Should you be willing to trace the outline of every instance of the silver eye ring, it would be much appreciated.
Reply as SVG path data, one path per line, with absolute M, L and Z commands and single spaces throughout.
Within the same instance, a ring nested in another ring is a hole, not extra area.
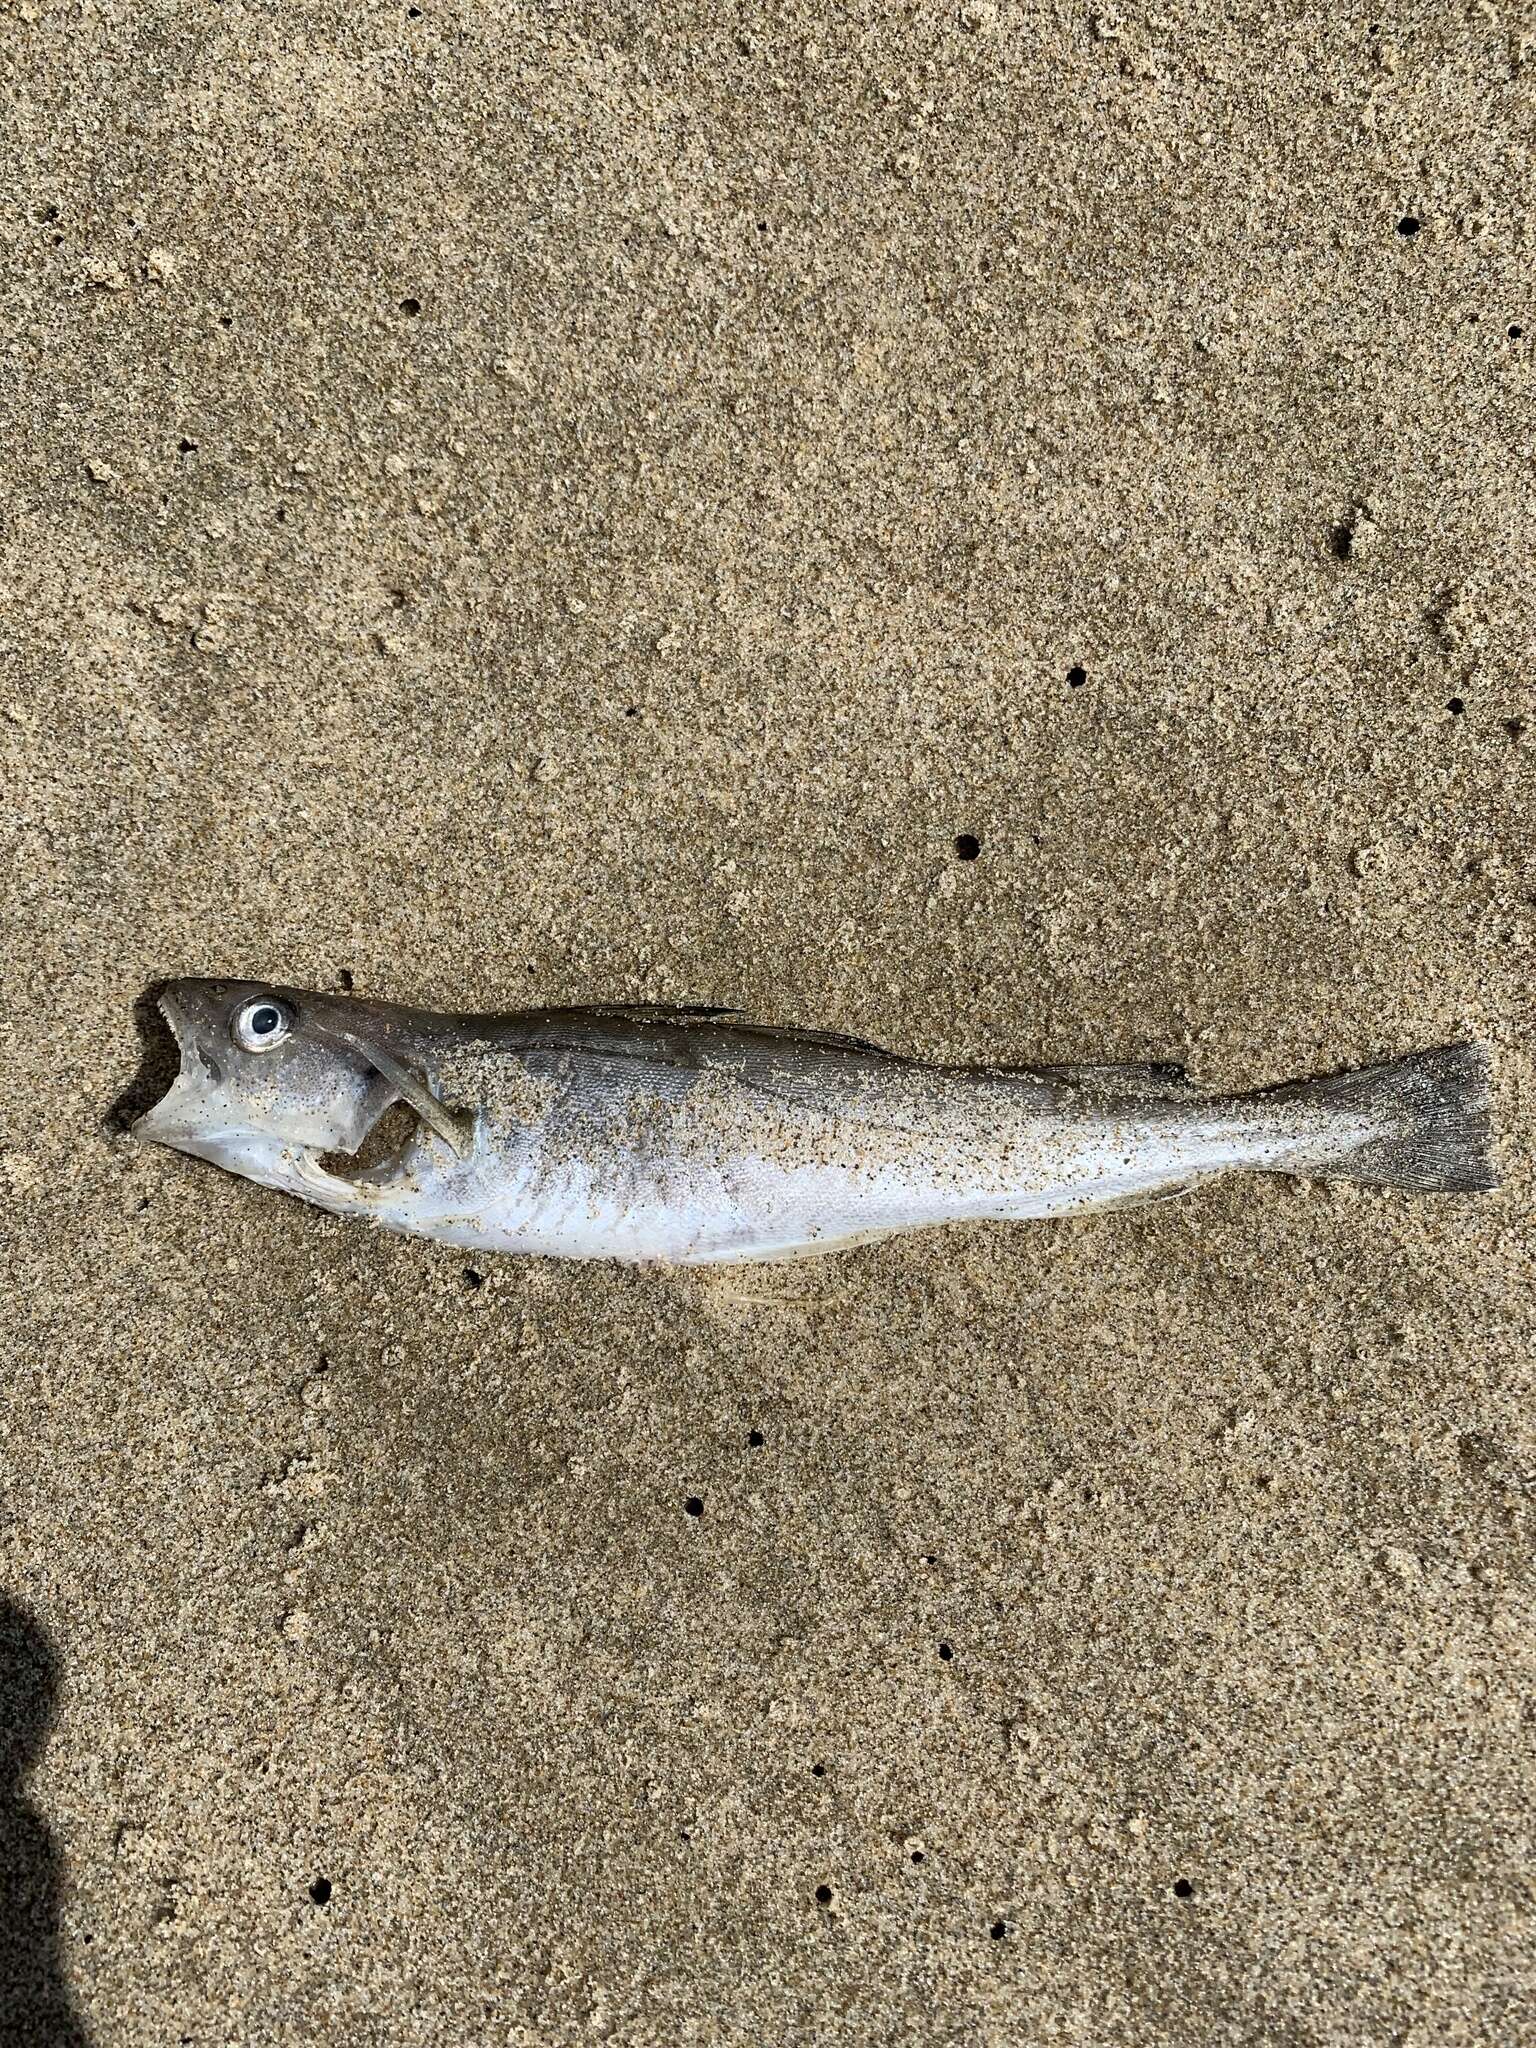
M 288 1005 L 271 996 L 262 996 L 247 1001 L 237 1012 L 231 1025 L 231 1035 L 236 1045 L 246 1052 L 259 1053 L 273 1049 L 289 1037 L 293 1028 L 293 1014 Z

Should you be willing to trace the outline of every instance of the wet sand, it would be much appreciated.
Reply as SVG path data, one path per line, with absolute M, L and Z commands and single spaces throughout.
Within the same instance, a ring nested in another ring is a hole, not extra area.
M 1512 2043 L 1532 2022 L 1532 1384 L 1533 564 L 1529 114 L 1536 49 L 1506 12 L 971 7 L 884 12 L 164 8 L 72 14 L 29 0 L 9 14 L 0 728 L 5 1053 L 0 1065 L 4 1398 L 0 2032 L 18 2044 L 1090 2043 Z M 1215 1086 L 1255 1085 L 1475 1035 L 1493 1047 L 1507 1189 L 1475 1200 L 1236 1180 L 1158 1209 L 1066 1224 L 953 1230 L 804 1265 L 685 1277 L 465 1257 L 346 1224 L 125 1138 L 108 1117 L 140 1059 L 133 1004 L 157 975 L 243 974 L 448 1006 L 711 999 L 952 1059 L 1182 1059 Z

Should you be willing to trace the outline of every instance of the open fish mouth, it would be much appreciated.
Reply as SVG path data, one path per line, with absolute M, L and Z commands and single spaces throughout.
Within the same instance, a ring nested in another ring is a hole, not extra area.
M 212 1115 L 224 1074 L 215 1056 L 202 1045 L 191 1023 L 182 1017 L 167 996 L 161 995 L 154 1006 L 173 1038 L 180 1063 L 167 1088 L 130 1126 L 135 1137 L 177 1147 L 181 1139 L 213 1128 Z
M 111 1102 L 104 1119 L 104 1130 L 115 1136 L 132 1130 L 142 1117 L 164 1098 L 181 1067 L 181 1048 L 163 1006 L 164 981 L 151 983 L 134 1002 L 132 1015 L 139 1046 L 137 1069 Z

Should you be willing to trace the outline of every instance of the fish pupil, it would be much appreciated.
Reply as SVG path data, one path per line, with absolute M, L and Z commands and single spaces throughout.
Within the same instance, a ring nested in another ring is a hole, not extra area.
M 275 1007 L 265 1006 L 255 1011 L 250 1020 L 250 1027 L 256 1035 L 268 1035 L 278 1027 L 279 1015 Z

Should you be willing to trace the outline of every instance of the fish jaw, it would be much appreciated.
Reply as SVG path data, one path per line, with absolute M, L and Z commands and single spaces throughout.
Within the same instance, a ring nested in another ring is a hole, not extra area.
M 280 1191 L 337 1214 L 379 1214 L 412 1180 L 407 1157 L 391 1160 L 349 1178 L 330 1169 L 325 1163 L 340 1147 L 297 1144 L 280 1137 L 219 1120 L 205 1099 L 178 1106 L 170 1096 L 133 1126 L 135 1136 L 208 1161 L 237 1176 Z
M 238 1106 L 229 1102 L 219 1082 L 211 1077 L 194 1047 L 189 1058 L 183 1047 L 184 1065 L 165 1096 L 132 1125 L 134 1138 L 206 1160 L 240 1176 L 271 1187 L 292 1187 L 297 1160 L 312 1148 L 297 1147 L 277 1133 L 261 1130 L 244 1121 Z

